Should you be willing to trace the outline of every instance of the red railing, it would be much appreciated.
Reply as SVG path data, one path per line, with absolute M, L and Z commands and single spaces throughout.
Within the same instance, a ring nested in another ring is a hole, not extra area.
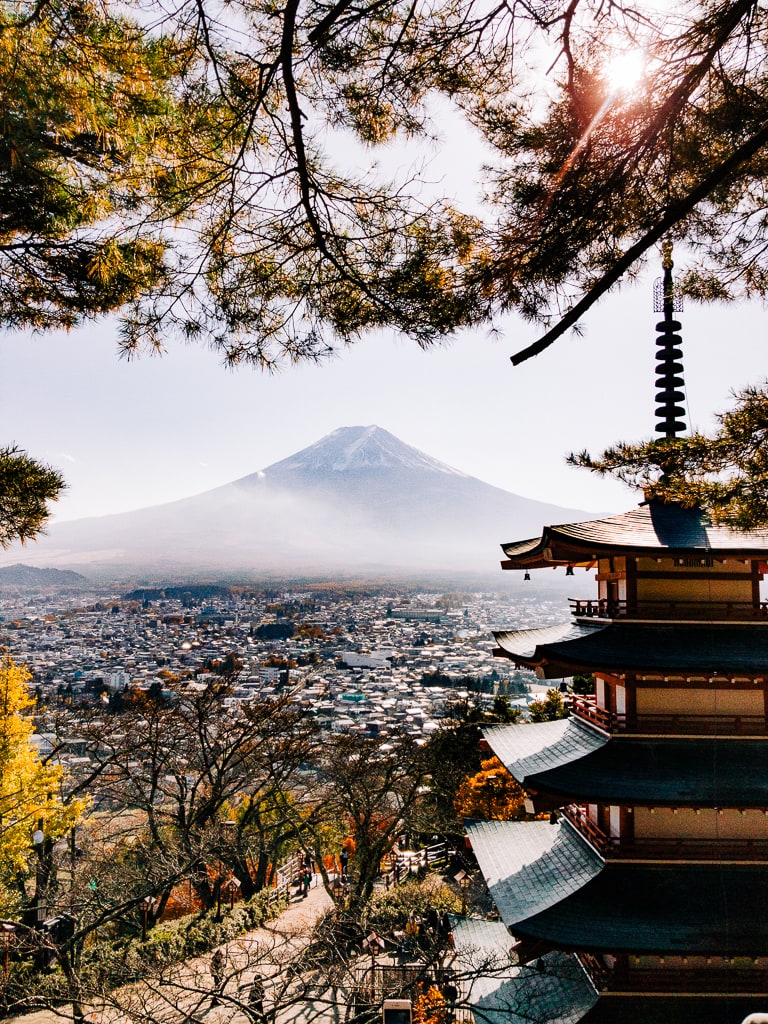
M 623 716 L 618 716 L 598 706 L 593 696 L 588 696 L 573 694 L 570 698 L 571 712 L 578 717 L 583 719 L 605 731 L 611 731 L 620 728 L 620 717 L 623 722 Z
M 682 620 L 711 621 L 716 620 L 741 621 L 768 620 L 768 601 L 755 602 L 666 601 L 641 601 L 630 610 L 625 600 L 593 599 L 568 599 L 573 617 L 609 619 L 628 618 L 634 620 Z
M 604 855 L 608 854 L 612 847 L 612 840 L 596 825 L 587 817 L 585 806 L 577 805 L 570 805 L 562 809 L 562 815 L 580 834 L 584 836 L 599 853 Z
M 606 859 L 690 860 L 742 860 L 758 862 L 768 861 L 768 839 L 714 839 L 679 837 L 623 840 L 619 837 L 611 837 L 589 819 L 584 805 L 570 805 L 562 810 L 563 817 Z
M 647 733 L 657 735 L 754 736 L 765 735 L 768 730 L 768 722 L 765 715 L 711 715 L 690 713 L 680 714 L 644 714 L 632 716 L 611 712 L 598 706 L 593 696 L 571 695 L 570 704 L 572 714 L 605 732 Z

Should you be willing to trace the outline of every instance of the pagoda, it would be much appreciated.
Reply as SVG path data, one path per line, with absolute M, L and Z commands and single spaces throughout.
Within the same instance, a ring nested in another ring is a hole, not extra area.
M 546 528 L 538 538 L 504 545 L 503 568 L 529 573 L 542 567 L 596 570 L 597 592 L 570 600 L 570 619 L 557 627 L 496 632 L 497 654 L 552 680 L 587 674 L 595 678 L 594 696 L 573 698 L 570 716 L 562 720 L 486 728 L 485 741 L 527 793 L 527 809 L 545 817 L 523 822 L 477 821 L 468 828 L 469 839 L 499 912 L 518 968 L 503 987 L 506 1003 L 489 1001 L 475 1010 L 483 1020 L 625 1024 L 740 1024 L 749 1014 L 768 1011 L 768 609 L 759 589 L 768 558 L 768 532 L 737 532 L 712 523 L 701 510 L 650 499 L 627 514 Z M 665 317 L 658 325 L 657 431 L 674 438 L 682 429 L 680 324 L 675 320 L 670 258 L 667 252 L 660 305 Z

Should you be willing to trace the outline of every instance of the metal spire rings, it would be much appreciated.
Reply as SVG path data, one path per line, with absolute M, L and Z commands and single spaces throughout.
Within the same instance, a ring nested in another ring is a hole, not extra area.
M 656 325 L 656 330 L 660 332 L 656 340 L 657 349 L 656 379 L 655 383 L 657 390 L 655 415 L 659 418 L 654 428 L 668 438 L 673 438 L 686 430 L 686 424 L 682 418 L 685 410 L 682 404 L 684 397 L 683 387 L 682 338 L 680 334 L 681 323 L 673 318 L 673 313 L 682 310 L 682 301 L 675 296 L 672 272 L 672 243 L 666 240 L 662 245 L 664 276 L 654 283 L 654 312 L 664 312 L 664 319 Z

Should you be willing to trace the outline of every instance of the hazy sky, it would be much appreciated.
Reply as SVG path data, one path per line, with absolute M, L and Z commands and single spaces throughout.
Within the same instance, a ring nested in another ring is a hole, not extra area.
M 310 444 L 339 426 L 376 424 L 438 459 L 511 492 L 591 511 L 619 511 L 641 500 L 622 486 L 565 466 L 565 453 L 587 447 L 593 453 L 618 440 L 636 440 L 653 434 L 655 335 L 651 296 L 655 267 L 646 280 L 611 297 L 585 319 L 583 336 L 568 336 L 544 354 L 515 369 L 508 356 L 537 336 L 535 328 L 510 319 L 497 339 L 469 332 L 447 346 L 423 352 L 407 340 L 383 335 L 367 339 L 328 364 L 288 369 L 271 377 L 250 369 L 225 370 L 216 356 L 200 348 L 173 344 L 165 358 L 118 359 L 114 325 L 109 322 L 77 332 L 39 338 L 24 334 L 0 336 L 0 444 L 16 442 L 32 454 L 63 469 L 70 489 L 58 507 L 57 518 L 68 519 L 128 510 L 192 495 L 261 469 Z M 767 377 L 766 315 L 760 306 L 689 306 L 682 315 L 686 384 L 692 425 L 708 429 L 713 412 L 727 406 L 730 390 Z
M 0 335 L 0 445 L 13 442 L 63 470 L 70 487 L 57 509 L 57 518 L 69 519 L 129 510 L 193 495 L 259 470 L 309 445 L 339 426 L 378 424 L 424 452 L 485 481 L 522 495 L 591 511 L 620 511 L 641 499 L 623 486 L 565 466 L 566 452 L 586 448 L 595 453 L 618 440 L 634 441 L 654 434 L 655 315 L 652 309 L 652 280 L 661 273 L 658 257 L 642 280 L 609 297 L 583 320 L 583 335 L 570 334 L 540 356 L 515 369 L 508 356 L 537 338 L 537 328 L 509 318 L 494 339 L 482 332 L 467 332 L 448 345 L 423 352 L 406 339 L 383 334 L 366 339 L 324 365 L 291 368 L 271 377 L 250 369 L 225 370 L 215 355 L 199 347 L 171 344 L 167 356 L 126 362 L 117 356 L 115 324 L 108 321 L 68 335 Z M 698 307 L 690 304 L 682 316 L 689 425 L 708 430 L 714 412 L 728 406 L 730 390 L 768 378 L 765 311 L 760 305 Z M 477 168 L 486 155 L 476 135 L 439 103 L 435 108 L 436 142 L 417 144 L 424 190 L 455 197 L 464 209 L 479 213 Z M 380 173 L 407 179 L 416 153 L 396 146 L 375 154 Z M 372 153 L 335 132 L 324 137 L 335 158 L 371 168 Z

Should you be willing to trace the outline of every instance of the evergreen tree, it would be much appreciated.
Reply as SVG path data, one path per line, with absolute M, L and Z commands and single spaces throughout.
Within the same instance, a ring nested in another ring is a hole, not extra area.
M 49 515 L 48 502 L 56 500 L 64 487 L 63 479 L 57 471 L 31 458 L 16 446 L 0 448 L 0 548 L 5 548 L 16 540 L 23 542 L 32 538 L 41 530 Z
M 570 456 L 570 462 L 603 475 L 612 475 L 630 486 L 642 489 L 647 497 L 674 502 L 689 508 L 698 506 L 708 511 L 713 520 L 743 529 L 768 527 L 768 392 L 764 386 L 748 387 L 735 394 L 735 407 L 717 416 L 717 430 L 711 435 L 696 433 L 686 437 L 650 440 L 634 444 L 620 444 L 593 458 L 586 452 Z
M 562 719 L 568 717 L 569 711 L 562 694 L 558 689 L 547 689 L 545 697 L 531 702 L 528 707 L 530 721 L 534 723 Z
M 700 262 L 682 281 L 688 293 L 703 299 L 768 293 L 763 190 L 768 100 L 763 74 L 768 11 L 754 0 L 683 2 L 667 13 L 597 0 L 537 0 L 488 8 L 477 0 L 414 4 L 394 0 L 353 6 L 347 1 L 232 2 L 226 21 L 207 0 L 186 0 L 161 12 L 148 0 L 138 0 L 135 23 L 116 5 L 59 0 L 1 7 L 0 68 L 4 83 L 4 135 L 0 155 L 0 316 L 7 325 L 61 326 L 107 310 L 124 310 L 126 351 L 161 346 L 170 329 L 218 348 L 229 362 L 275 363 L 319 358 L 370 330 L 391 325 L 425 345 L 512 307 L 552 329 L 519 360 L 547 346 L 666 235 L 688 238 Z M 447 98 L 453 112 L 485 147 L 489 162 L 483 218 L 468 215 L 445 197 L 427 201 L 417 182 L 392 182 L 342 166 L 335 131 L 347 132 L 370 149 L 434 132 L 434 97 Z M 613 59 L 634 46 L 645 53 L 644 79 L 632 92 L 617 90 Z

